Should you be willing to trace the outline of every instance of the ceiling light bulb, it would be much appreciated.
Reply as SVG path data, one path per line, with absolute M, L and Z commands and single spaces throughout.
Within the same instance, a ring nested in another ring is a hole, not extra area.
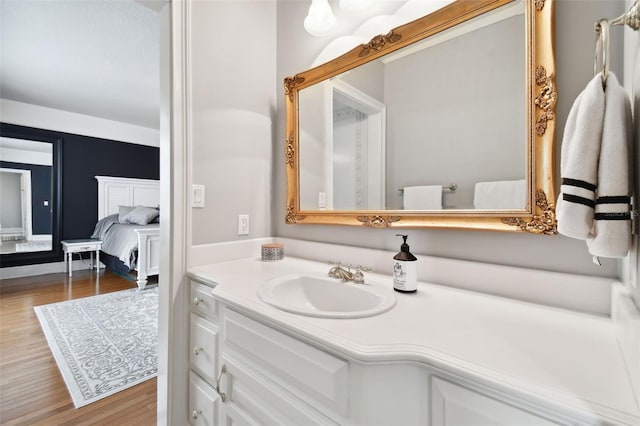
M 373 5 L 373 0 L 340 0 L 339 6 L 343 10 L 351 12 L 363 12 L 368 9 Z
M 313 0 L 307 16 L 304 21 L 304 29 L 310 34 L 316 36 L 323 36 L 328 34 L 334 27 L 336 23 L 336 19 L 328 2 L 328 0 Z

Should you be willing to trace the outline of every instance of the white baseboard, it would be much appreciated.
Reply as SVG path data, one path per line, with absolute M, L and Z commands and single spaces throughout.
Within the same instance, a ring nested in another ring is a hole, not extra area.
M 55 273 L 62 273 L 66 272 L 66 266 L 65 262 L 54 262 L 52 263 L 47 263 L 10 267 L 0 268 L 0 279 L 4 279 L 17 278 L 40 275 Z M 73 271 L 90 269 L 90 262 L 86 261 L 74 260 L 72 264 Z M 100 264 L 101 270 L 105 266 Z

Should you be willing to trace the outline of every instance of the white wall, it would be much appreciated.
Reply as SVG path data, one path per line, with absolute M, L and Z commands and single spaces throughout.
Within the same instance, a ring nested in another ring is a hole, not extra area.
M 115 140 L 143 145 L 159 147 L 159 134 L 158 129 L 143 127 L 81 114 L 60 110 L 4 99 L 0 99 L 0 121 L 6 123 L 94 137 Z
M 0 226 L 4 228 L 22 228 L 22 218 L 21 214 L 22 210 L 21 191 L 21 173 L 0 172 L 0 198 L 3 200 L 0 203 Z
M 443 191 L 443 208 L 473 209 L 475 183 L 486 181 L 517 180 L 526 179 L 526 93 L 522 89 L 525 84 L 525 56 L 522 52 L 525 41 L 525 15 L 516 15 L 389 63 L 385 66 L 385 103 L 387 107 L 387 209 L 403 209 L 403 196 L 398 190 L 408 186 L 457 184 L 457 191 Z M 524 205 L 511 205 L 522 210 Z
M 275 117 L 275 98 L 281 85 L 275 86 L 276 1 L 193 1 L 190 31 L 192 43 L 190 54 L 191 70 L 190 105 L 192 113 L 190 131 L 193 143 L 192 154 L 192 183 L 205 185 L 205 208 L 192 210 L 194 245 L 258 237 L 271 236 L 272 151 L 273 145 L 273 121 Z M 250 214 L 250 236 L 241 237 L 237 235 L 238 214 Z
M 584 242 L 570 239 L 562 236 L 543 236 L 526 234 L 457 230 L 407 230 L 412 250 L 416 253 L 565 272 L 605 276 L 618 276 L 618 260 L 604 259 L 601 268 L 593 265 Z M 618 16 L 624 9 L 624 2 L 620 0 L 557 0 L 555 30 L 556 37 L 557 83 L 559 94 L 559 101 L 557 109 L 557 147 L 559 152 L 564 124 L 571 105 L 578 94 L 592 77 L 594 45 L 593 24 L 600 18 Z M 274 158 L 275 178 L 274 232 L 275 236 L 391 250 L 398 248 L 397 229 L 383 230 L 374 230 L 366 228 L 313 225 L 288 225 L 284 223 L 286 195 L 286 183 L 283 151 L 284 147 L 284 96 L 281 88 L 278 98 L 277 145 Z M 315 38 L 305 33 L 301 24 L 309 7 L 306 2 L 282 1 L 278 3 L 277 83 L 280 88 L 284 78 L 307 69 L 331 38 Z M 620 75 L 622 56 L 622 34 L 614 29 L 612 33 L 612 69 Z
M 53 155 L 51 145 L 50 143 L 44 143 L 26 140 L 15 140 L 11 138 L 0 137 L 0 158 L 2 161 L 18 163 L 52 166 L 53 162 Z M 19 143 L 30 148 L 28 149 L 22 149 L 11 147 L 14 145 L 4 146 L 1 143 L 6 141 L 12 144 L 15 141 L 20 141 Z M 47 152 L 31 150 L 33 146 L 39 146 L 46 148 Z

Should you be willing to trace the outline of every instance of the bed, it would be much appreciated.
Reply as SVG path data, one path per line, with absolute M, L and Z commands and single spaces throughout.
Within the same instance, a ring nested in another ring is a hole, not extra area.
M 102 239 L 103 243 L 100 260 L 109 268 L 121 273 L 136 271 L 136 281 L 139 289 L 144 289 L 150 276 L 159 275 L 160 230 L 158 220 L 148 224 L 142 225 L 135 223 L 120 223 L 118 217 L 122 218 L 122 212 L 121 206 L 127 206 L 132 210 L 138 206 L 148 208 L 159 208 L 159 181 L 155 180 L 102 176 L 94 176 L 98 182 L 98 221 L 93 237 Z M 133 214 L 146 209 L 139 208 Z

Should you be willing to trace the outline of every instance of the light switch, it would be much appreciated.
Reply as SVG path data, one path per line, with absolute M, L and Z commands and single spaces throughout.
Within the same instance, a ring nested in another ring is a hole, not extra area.
M 326 193 L 324 192 L 319 192 L 318 197 L 318 207 L 319 209 L 323 209 L 326 208 Z
M 43 203 L 44 206 L 49 206 L 49 202 L 48 200 L 44 200 Z
M 193 184 L 192 187 L 192 208 L 205 208 L 205 186 L 201 185 Z

